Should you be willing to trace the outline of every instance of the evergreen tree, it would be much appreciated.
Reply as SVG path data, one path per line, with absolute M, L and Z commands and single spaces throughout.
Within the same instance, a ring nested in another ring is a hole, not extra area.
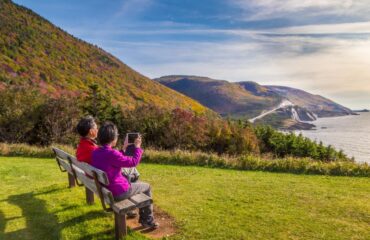
M 116 120 L 116 118 L 119 114 L 119 108 L 115 107 L 112 106 L 112 101 L 110 95 L 107 93 L 103 93 L 97 84 L 93 84 L 89 86 L 89 92 L 82 105 L 82 108 L 86 114 L 91 115 L 95 118 L 100 122 L 103 122 L 109 120 Z

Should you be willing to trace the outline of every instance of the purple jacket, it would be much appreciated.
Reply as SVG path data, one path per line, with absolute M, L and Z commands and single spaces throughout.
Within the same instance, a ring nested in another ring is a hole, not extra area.
M 112 192 L 113 196 L 118 196 L 125 192 L 129 190 L 130 184 L 125 177 L 121 174 L 121 168 L 126 167 L 135 167 L 140 162 L 143 150 L 139 148 L 135 148 L 133 156 L 126 156 L 121 152 L 117 150 L 113 149 L 108 145 L 104 145 L 93 151 L 92 156 L 92 161 L 91 165 L 101 170 L 106 172 L 109 182 L 108 189 Z

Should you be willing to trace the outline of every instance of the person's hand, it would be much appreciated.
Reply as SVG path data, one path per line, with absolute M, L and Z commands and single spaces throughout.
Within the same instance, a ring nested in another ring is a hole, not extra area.
M 136 148 L 141 148 L 142 140 L 141 136 L 139 134 L 138 138 L 135 139 L 134 144 Z
M 128 136 L 126 133 L 126 135 L 122 149 L 125 151 L 127 148 L 129 144 L 128 141 Z

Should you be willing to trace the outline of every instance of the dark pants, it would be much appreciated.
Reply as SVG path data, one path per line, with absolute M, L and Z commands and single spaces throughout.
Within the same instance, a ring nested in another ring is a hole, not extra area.
M 138 182 L 131 183 L 131 188 L 126 192 L 114 198 L 117 202 L 118 201 L 130 198 L 130 197 L 139 193 L 143 193 L 150 197 L 152 197 L 151 188 L 149 184 L 144 182 L 136 181 Z M 153 213 L 153 206 L 152 204 L 150 205 L 139 209 L 140 220 L 148 222 L 150 222 L 154 220 Z

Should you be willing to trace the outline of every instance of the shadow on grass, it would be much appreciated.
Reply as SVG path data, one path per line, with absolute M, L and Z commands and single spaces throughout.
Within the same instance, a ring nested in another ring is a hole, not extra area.
M 70 219 L 62 223 L 61 224 L 62 228 L 75 226 L 75 225 L 85 221 L 93 220 L 95 219 L 102 218 L 106 217 L 106 213 L 102 211 L 92 211 L 87 213 Z
M 22 214 L 25 218 L 26 222 L 26 227 L 27 228 L 23 229 L 26 238 L 31 237 L 28 239 L 60 239 L 60 228 L 56 216 L 52 214 L 47 211 L 45 201 L 40 199 L 36 198 L 33 192 L 9 196 L 8 203 L 16 205 L 22 209 Z M 9 239 L 8 238 L 5 233 L 5 239 Z M 8 237 L 11 239 L 11 236 Z
M 90 240 L 96 238 L 94 239 L 99 239 L 104 237 L 102 236 L 108 237 L 106 236 L 111 236 L 112 239 L 114 235 L 114 229 L 109 229 L 111 230 L 103 231 L 98 233 L 94 233 L 82 236 L 83 237 L 78 238 L 78 240 Z
M 3 212 L 1 210 L 0 213 L 0 236 L 2 236 L 2 235 L 5 231 L 5 221 L 8 219 L 5 219 L 5 216 Z M 2 237 L 1 239 L 3 239 Z
M 62 209 L 54 212 L 48 212 L 46 205 L 46 201 L 36 197 L 45 194 L 50 194 L 63 190 L 58 188 L 42 192 L 38 192 L 36 193 L 32 192 L 9 196 L 7 200 L 2 200 L 17 206 L 22 210 L 22 217 L 5 218 L 4 212 L 0 211 L 0 239 L 62 239 L 61 233 L 62 229 L 72 227 L 87 221 L 102 218 L 108 216 L 102 211 L 93 211 L 69 219 L 63 222 L 58 222 L 57 214 L 61 212 L 72 211 L 78 209 L 78 205 L 69 205 Z M 21 218 L 24 217 L 26 221 L 26 228 L 11 232 L 5 233 L 5 229 L 7 222 L 17 218 Z M 82 239 L 101 238 L 98 236 L 107 237 L 106 235 L 114 236 L 114 229 L 108 231 L 84 236 Z
M 23 218 L 19 216 L 7 218 L 6 219 L 4 214 L 1 210 L 0 213 L 0 239 L 22 239 L 22 237 L 21 237 L 24 233 L 25 232 L 24 229 L 15 231 L 5 234 L 5 232 L 6 222 L 9 221 L 18 219 Z

